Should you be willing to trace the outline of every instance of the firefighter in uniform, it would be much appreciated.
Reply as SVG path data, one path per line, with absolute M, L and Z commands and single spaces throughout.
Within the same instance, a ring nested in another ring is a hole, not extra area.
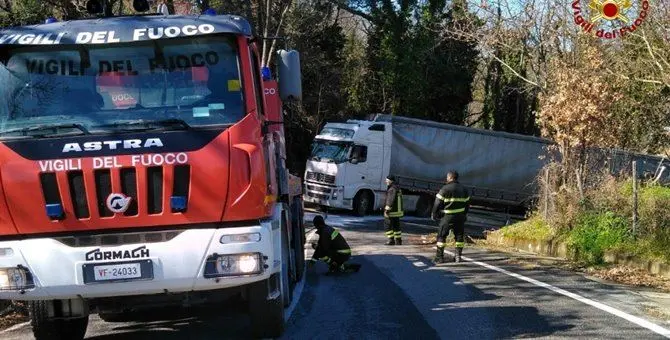
M 400 218 L 404 216 L 403 207 L 402 190 L 397 186 L 395 176 L 387 176 L 386 180 L 387 188 L 384 212 L 386 235 L 388 239 L 386 245 L 402 245 L 402 233 L 400 225 Z
M 437 252 L 433 262 L 438 263 L 444 262 L 444 250 L 445 242 L 450 230 L 453 229 L 456 243 L 456 255 L 454 259 L 455 262 L 460 262 L 464 243 L 464 227 L 469 207 L 470 198 L 468 192 L 465 187 L 458 182 L 458 173 L 455 171 L 449 171 L 447 175 L 447 182 L 440 190 L 437 194 L 433 207 L 431 217 L 434 221 L 440 215 L 439 230 L 437 238 Z
M 322 216 L 318 215 L 314 217 L 313 222 L 319 236 L 318 245 L 312 245 L 315 251 L 310 262 L 313 263 L 317 260 L 323 261 L 329 265 L 329 273 L 344 272 L 356 272 L 360 269 L 360 264 L 347 263 L 351 256 L 351 250 L 347 242 L 337 229 L 330 226 L 326 225 Z

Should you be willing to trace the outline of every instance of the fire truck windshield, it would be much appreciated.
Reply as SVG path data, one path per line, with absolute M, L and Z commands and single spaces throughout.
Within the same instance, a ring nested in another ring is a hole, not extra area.
M 23 46 L 5 46 L 4 57 L 0 66 L 0 132 L 45 124 L 64 123 L 81 124 L 90 130 L 102 126 L 123 129 L 128 125 L 114 123 L 140 120 L 144 121 L 178 119 L 193 127 L 208 125 L 231 124 L 241 119 L 245 113 L 238 49 L 234 37 L 219 35 L 148 41 L 109 45 Z

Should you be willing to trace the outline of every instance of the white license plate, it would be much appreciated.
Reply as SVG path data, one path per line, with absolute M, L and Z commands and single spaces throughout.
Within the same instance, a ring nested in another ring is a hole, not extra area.
M 116 280 L 130 279 L 142 277 L 141 272 L 141 267 L 140 263 L 127 263 L 129 264 L 106 265 L 96 266 L 93 268 L 95 281 Z

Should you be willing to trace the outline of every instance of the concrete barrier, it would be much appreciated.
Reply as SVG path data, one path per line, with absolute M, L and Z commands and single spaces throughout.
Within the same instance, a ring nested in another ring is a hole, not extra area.
M 530 240 L 503 236 L 499 231 L 485 233 L 486 240 L 494 244 L 513 248 L 521 251 L 525 251 L 545 256 L 549 256 L 566 259 L 572 257 L 565 242 L 557 241 L 546 241 Z M 659 261 L 642 260 L 631 256 L 609 252 L 604 255 L 604 260 L 608 263 L 624 265 L 645 270 L 650 273 L 670 278 L 670 265 Z

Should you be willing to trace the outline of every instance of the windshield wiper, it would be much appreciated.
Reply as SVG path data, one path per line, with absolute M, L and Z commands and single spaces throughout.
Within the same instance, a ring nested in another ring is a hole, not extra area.
M 64 129 L 69 128 L 78 129 L 80 132 L 80 134 L 91 134 L 86 127 L 81 124 L 77 123 L 53 123 L 51 124 L 42 124 L 34 126 L 21 128 L 12 129 L 0 131 L 0 135 L 3 135 L 15 133 L 21 133 L 25 136 L 35 137 L 54 136 L 63 135 L 55 133 L 59 129 Z M 28 133 L 35 132 L 44 131 L 46 130 L 52 130 L 55 132 L 51 133 L 30 134 Z
M 151 130 L 156 128 L 151 126 L 167 127 L 172 128 L 191 129 L 191 126 L 185 121 L 181 119 L 175 118 L 167 118 L 169 119 L 155 120 L 146 120 L 142 119 L 129 121 L 119 121 L 107 124 L 97 125 L 96 128 L 101 127 L 109 127 L 114 128 L 125 127 L 129 127 L 133 130 Z

